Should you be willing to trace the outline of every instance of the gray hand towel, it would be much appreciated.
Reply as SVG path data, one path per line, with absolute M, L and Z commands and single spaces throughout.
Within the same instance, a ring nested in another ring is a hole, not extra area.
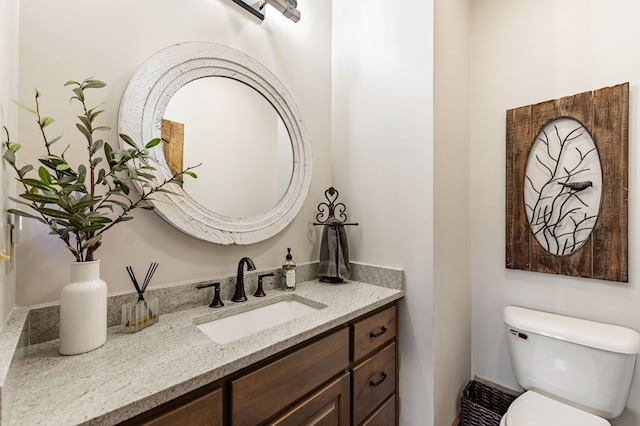
M 325 282 L 343 282 L 344 279 L 349 279 L 350 275 L 348 245 L 347 238 L 344 226 L 339 220 L 332 218 L 325 223 L 322 235 L 318 273 L 319 273 L 320 281 Z

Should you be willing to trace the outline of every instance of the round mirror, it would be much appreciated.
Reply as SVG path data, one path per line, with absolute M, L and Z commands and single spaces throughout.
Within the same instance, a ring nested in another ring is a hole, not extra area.
M 123 96 L 119 117 L 119 132 L 129 135 L 141 146 L 152 139 L 161 137 L 167 142 L 153 148 L 153 153 L 160 163 L 155 173 L 159 181 L 167 179 L 177 170 L 202 163 L 196 170 L 199 179 L 186 178 L 182 188 L 171 188 L 180 195 L 160 194 L 152 201 L 156 212 L 180 230 L 199 239 L 222 244 L 249 244 L 264 240 L 278 233 L 292 221 L 304 203 L 311 183 L 312 164 L 310 143 L 301 115 L 290 94 L 275 76 L 251 57 L 228 47 L 208 42 L 189 42 L 168 47 L 149 58 L 133 76 Z

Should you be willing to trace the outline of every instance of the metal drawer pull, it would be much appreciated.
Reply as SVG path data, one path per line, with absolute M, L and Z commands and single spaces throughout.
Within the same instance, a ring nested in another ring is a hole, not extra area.
M 382 326 L 380 332 L 376 333 L 371 332 L 370 334 L 370 338 L 376 338 L 381 336 L 387 332 L 387 328 L 384 326 Z
M 386 379 L 387 377 L 386 373 L 382 372 L 381 375 L 381 379 L 376 382 L 375 383 L 372 379 L 369 383 L 369 386 L 372 387 L 376 387 L 383 383 Z

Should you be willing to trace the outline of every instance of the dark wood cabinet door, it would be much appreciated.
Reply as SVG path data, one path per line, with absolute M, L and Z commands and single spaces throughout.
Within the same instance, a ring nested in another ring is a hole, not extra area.
M 281 410 L 308 394 L 349 366 L 349 334 L 347 328 L 342 328 L 336 332 L 272 362 L 257 370 L 231 381 L 231 422 L 234 426 L 257 425 L 271 418 Z
M 272 421 L 267 423 L 270 426 L 348 426 L 350 415 L 350 377 L 348 373 L 345 373 L 340 376 L 318 390 L 281 416 Z

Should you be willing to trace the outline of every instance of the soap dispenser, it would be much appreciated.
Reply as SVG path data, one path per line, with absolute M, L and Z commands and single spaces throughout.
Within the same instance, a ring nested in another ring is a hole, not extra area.
M 288 252 L 285 261 L 282 266 L 282 289 L 285 291 L 291 291 L 295 290 L 296 284 L 296 265 L 292 257 L 291 252 L 291 248 L 287 248 Z

